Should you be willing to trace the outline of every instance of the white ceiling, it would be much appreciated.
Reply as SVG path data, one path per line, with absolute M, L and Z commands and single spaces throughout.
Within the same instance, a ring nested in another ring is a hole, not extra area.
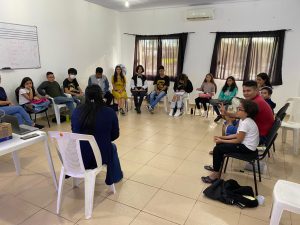
M 108 8 L 113 9 L 119 11 L 125 11 L 143 9 L 157 8 L 172 7 L 186 6 L 205 5 L 215 4 L 226 3 L 230 3 L 250 1 L 261 1 L 259 0 L 128 0 L 130 4 L 130 7 L 128 8 L 125 7 L 125 0 L 85 0 L 102 6 Z

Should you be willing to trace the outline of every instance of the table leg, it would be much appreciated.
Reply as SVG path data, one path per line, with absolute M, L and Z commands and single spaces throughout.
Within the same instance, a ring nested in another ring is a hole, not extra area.
M 12 152 L 12 155 L 16 171 L 16 173 L 19 177 L 20 173 L 20 168 L 21 170 L 20 166 L 20 162 L 17 151 L 13 151 L 15 152 Z
M 56 190 L 58 190 L 58 187 L 56 175 L 54 168 L 51 154 L 48 141 L 46 136 L 44 141 L 44 145 L 45 149 L 48 162 L 48 163 L 52 177 Z

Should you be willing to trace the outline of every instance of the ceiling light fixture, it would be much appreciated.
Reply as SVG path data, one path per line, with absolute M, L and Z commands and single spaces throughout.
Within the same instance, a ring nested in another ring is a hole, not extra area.
M 128 8 L 129 8 L 130 5 L 128 0 L 126 0 L 125 3 L 125 7 Z

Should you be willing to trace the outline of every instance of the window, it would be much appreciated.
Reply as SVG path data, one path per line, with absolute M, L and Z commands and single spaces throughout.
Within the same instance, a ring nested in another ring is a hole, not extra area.
M 282 64 L 283 46 L 285 30 L 279 30 L 281 31 L 236 33 L 217 33 L 210 71 L 217 79 L 225 79 L 229 76 L 233 76 L 238 80 L 255 80 L 258 73 L 265 72 L 270 76 L 271 83 L 275 85 L 282 85 L 282 75 L 281 68 Z
M 156 36 L 136 36 L 135 49 L 134 70 L 137 65 L 143 65 L 145 69 L 145 74 L 148 80 L 154 80 L 154 77 L 158 74 L 157 68 L 161 65 L 163 65 L 165 69 L 165 74 L 169 76 L 171 80 L 174 80 L 176 76 L 182 72 L 183 63 L 184 59 L 184 55 L 187 37 L 187 33 L 181 34 L 162 35 Z

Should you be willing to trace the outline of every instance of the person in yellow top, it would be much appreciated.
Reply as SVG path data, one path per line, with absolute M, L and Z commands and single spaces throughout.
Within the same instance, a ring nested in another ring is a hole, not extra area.
M 123 74 L 122 69 L 120 66 L 116 66 L 115 69 L 114 75 L 112 77 L 112 82 L 113 88 L 112 93 L 117 102 L 119 109 L 120 113 L 123 115 L 125 115 L 125 102 L 127 98 L 126 87 L 126 79 L 124 75 Z

